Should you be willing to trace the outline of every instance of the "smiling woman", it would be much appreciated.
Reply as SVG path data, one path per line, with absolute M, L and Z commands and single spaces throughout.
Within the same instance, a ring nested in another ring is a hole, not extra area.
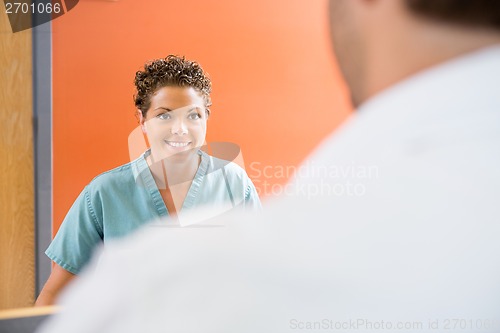
M 211 85 L 209 77 L 197 63 L 172 55 L 146 64 L 143 71 L 136 72 L 135 84 L 137 92 L 134 97 L 140 124 L 150 146 L 141 156 L 131 162 L 97 176 L 81 193 L 67 214 L 56 236 L 45 253 L 56 264 L 37 301 L 37 305 L 51 305 L 60 291 L 88 262 L 94 249 L 102 242 L 127 235 L 143 225 L 162 217 L 166 217 L 166 223 L 181 225 L 194 211 L 203 209 L 211 217 L 237 207 L 253 210 L 261 210 L 261 205 L 255 187 L 244 170 L 234 163 L 216 158 L 203 151 L 209 114 Z

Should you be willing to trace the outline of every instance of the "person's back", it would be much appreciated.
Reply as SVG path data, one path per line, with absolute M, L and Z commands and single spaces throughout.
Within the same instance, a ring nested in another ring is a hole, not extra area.
M 119 244 L 105 254 L 97 272 L 86 277 L 67 297 L 68 313 L 45 328 L 47 332 L 63 332 L 88 315 L 92 323 L 82 327 L 82 331 L 130 332 L 183 331 L 240 332 L 271 332 L 327 330 L 350 331 L 405 331 L 498 332 L 500 301 L 500 211 L 497 202 L 500 197 L 500 98 L 496 81 L 500 74 L 500 41 L 500 30 L 437 23 L 423 19 L 401 7 L 407 2 L 334 0 L 332 4 L 332 35 L 341 66 L 352 90 L 355 103 L 361 105 L 355 115 L 305 163 L 305 167 L 294 182 L 294 194 L 271 203 L 261 216 L 227 216 L 225 228 L 146 229 L 133 240 Z M 411 43 L 423 53 L 411 56 Z M 106 297 L 110 303 L 96 306 L 100 297 Z M 145 253 L 159 254 L 144 261 Z M 500 9 L 496 4 L 493 13 L 500 17 Z M 131 289 L 125 296 L 119 291 Z M 89 296 L 89 289 L 99 296 Z M 442 1 L 446 6 L 454 1 Z

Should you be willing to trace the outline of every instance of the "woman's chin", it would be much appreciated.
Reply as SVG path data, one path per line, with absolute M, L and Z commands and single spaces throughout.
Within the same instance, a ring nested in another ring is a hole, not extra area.
M 181 162 L 189 159 L 196 155 L 199 149 L 198 147 L 172 147 L 164 147 L 161 151 L 156 153 L 152 152 L 152 155 L 155 156 L 155 160 L 166 160 L 166 162 Z

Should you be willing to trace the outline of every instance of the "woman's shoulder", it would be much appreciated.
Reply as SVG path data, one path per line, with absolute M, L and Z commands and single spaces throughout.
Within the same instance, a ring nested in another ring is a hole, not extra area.
M 241 195 L 240 199 L 246 202 L 255 202 L 256 207 L 260 207 L 258 196 L 254 185 L 244 168 L 235 162 L 222 159 L 206 154 L 206 155 L 210 160 L 212 170 L 208 172 L 212 171 L 218 181 L 220 181 L 223 176 L 226 186 L 230 187 L 234 195 L 238 193 Z M 221 170 L 221 172 L 213 172 L 213 171 Z
M 235 162 L 219 158 L 204 153 L 209 160 L 209 164 L 208 168 L 210 172 L 216 171 L 220 169 L 223 169 L 227 176 L 237 177 L 239 178 L 243 177 L 247 177 L 246 171 L 239 165 Z
M 113 187 L 118 186 L 131 185 L 135 184 L 135 180 L 137 176 L 139 169 L 137 165 L 142 156 L 140 158 L 106 171 L 100 174 L 93 178 L 88 187 L 95 190 L 100 189 L 104 187 Z

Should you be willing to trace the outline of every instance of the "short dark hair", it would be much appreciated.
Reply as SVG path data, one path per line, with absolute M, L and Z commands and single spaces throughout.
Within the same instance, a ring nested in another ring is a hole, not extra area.
M 160 88 L 167 86 L 192 87 L 202 94 L 205 102 L 205 106 L 208 114 L 210 111 L 208 107 L 211 105 L 210 92 L 211 94 L 211 81 L 207 73 L 204 72 L 200 65 L 196 62 L 187 60 L 183 57 L 173 55 L 169 55 L 165 58 L 157 59 L 149 62 L 144 65 L 144 70 L 136 72 L 134 83 L 137 91 L 134 97 L 135 107 L 140 110 L 144 118 L 150 106 L 150 98 Z
M 496 0 L 405 0 L 407 7 L 414 13 L 422 17 L 457 24 L 470 26 L 496 28 L 500 30 L 500 1 Z

